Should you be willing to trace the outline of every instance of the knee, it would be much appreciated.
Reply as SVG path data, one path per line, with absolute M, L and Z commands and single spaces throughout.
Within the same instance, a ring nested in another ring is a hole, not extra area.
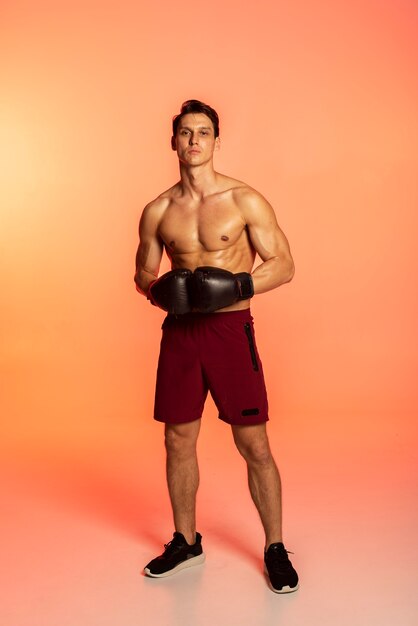
M 272 457 L 270 449 L 268 442 L 254 442 L 249 444 L 243 445 L 237 445 L 239 451 L 248 464 L 264 465 L 268 465 L 272 461 Z
M 166 429 L 165 434 L 165 446 L 167 454 L 174 456 L 183 456 L 187 457 L 195 453 L 196 445 L 194 438 L 186 436 L 177 432 L 176 430 L 172 429 Z

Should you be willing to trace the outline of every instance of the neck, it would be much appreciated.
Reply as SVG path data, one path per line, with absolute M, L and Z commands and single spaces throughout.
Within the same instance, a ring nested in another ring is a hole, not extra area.
M 216 188 L 217 178 L 217 174 L 214 169 L 212 161 L 199 166 L 191 167 L 180 163 L 180 173 L 181 179 L 180 184 L 184 194 L 188 194 L 194 198 L 201 198 L 214 192 Z

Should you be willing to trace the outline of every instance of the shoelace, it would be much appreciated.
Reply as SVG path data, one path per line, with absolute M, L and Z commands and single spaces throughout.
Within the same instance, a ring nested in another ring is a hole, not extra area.
M 266 561 L 268 561 L 270 567 L 274 570 L 278 571 L 284 567 L 282 566 L 288 566 L 288 568 L 292 567 L 290 562 L 286 555 L 290 554 L 294 554 L 294 553 L 285 549 L 286 548 L 273 547 L 270 553 L 267 557 Z
M 183 544 L 176 543 L 177 538 L 173 538 L 171 541 L 166 544 L 164 544 L 165 551 L 165 555 L 172 555 L 174 554 L 183 548 Z
M 291 551 L 289 551 L 284 548 L 273 547 L 272 550 L 275 554 L 286 552 L 284 553 L 288 554 L 295 554 Z

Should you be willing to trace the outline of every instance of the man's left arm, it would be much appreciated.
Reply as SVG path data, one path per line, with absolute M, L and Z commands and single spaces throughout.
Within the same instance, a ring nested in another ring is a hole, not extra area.
M 294 273 L 294 264 L 287 239 L 285 235 L 278 225 L 274 210 L 263 196 L 253 190 L 247 190 L 241 199 L 240 205 L 247 227 L 251 243 L 263 262 L 252 272 L 252 276 L 255 294 L 259 294 L 273 289 L 292 280 Z

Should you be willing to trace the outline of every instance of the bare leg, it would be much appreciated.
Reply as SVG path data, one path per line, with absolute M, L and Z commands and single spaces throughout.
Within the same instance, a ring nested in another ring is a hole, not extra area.
M 265 423 L 260 425 L 238 426 L 231 426 L 236 446 L 247 463 L 249 489 L 253 500 L 261 519 L 266 537 L 266 548 L 272 543 L 282 542 L 282 521 L 281 488 L 280 476 L 275 462 L 270 450 Z
M 167 457 L 166 464 L 167 482 L 173 513 L 175 530 L 183 534 L 187 542 L 191 545 L 195 543 L 196 519 L 196 496 L 199 483 L 199 473 L 196 450 L 196 445 L 201 423 L 200 419 L 190 423 L 173 425 L 166 424 L 165 431 L 165 441 Z

